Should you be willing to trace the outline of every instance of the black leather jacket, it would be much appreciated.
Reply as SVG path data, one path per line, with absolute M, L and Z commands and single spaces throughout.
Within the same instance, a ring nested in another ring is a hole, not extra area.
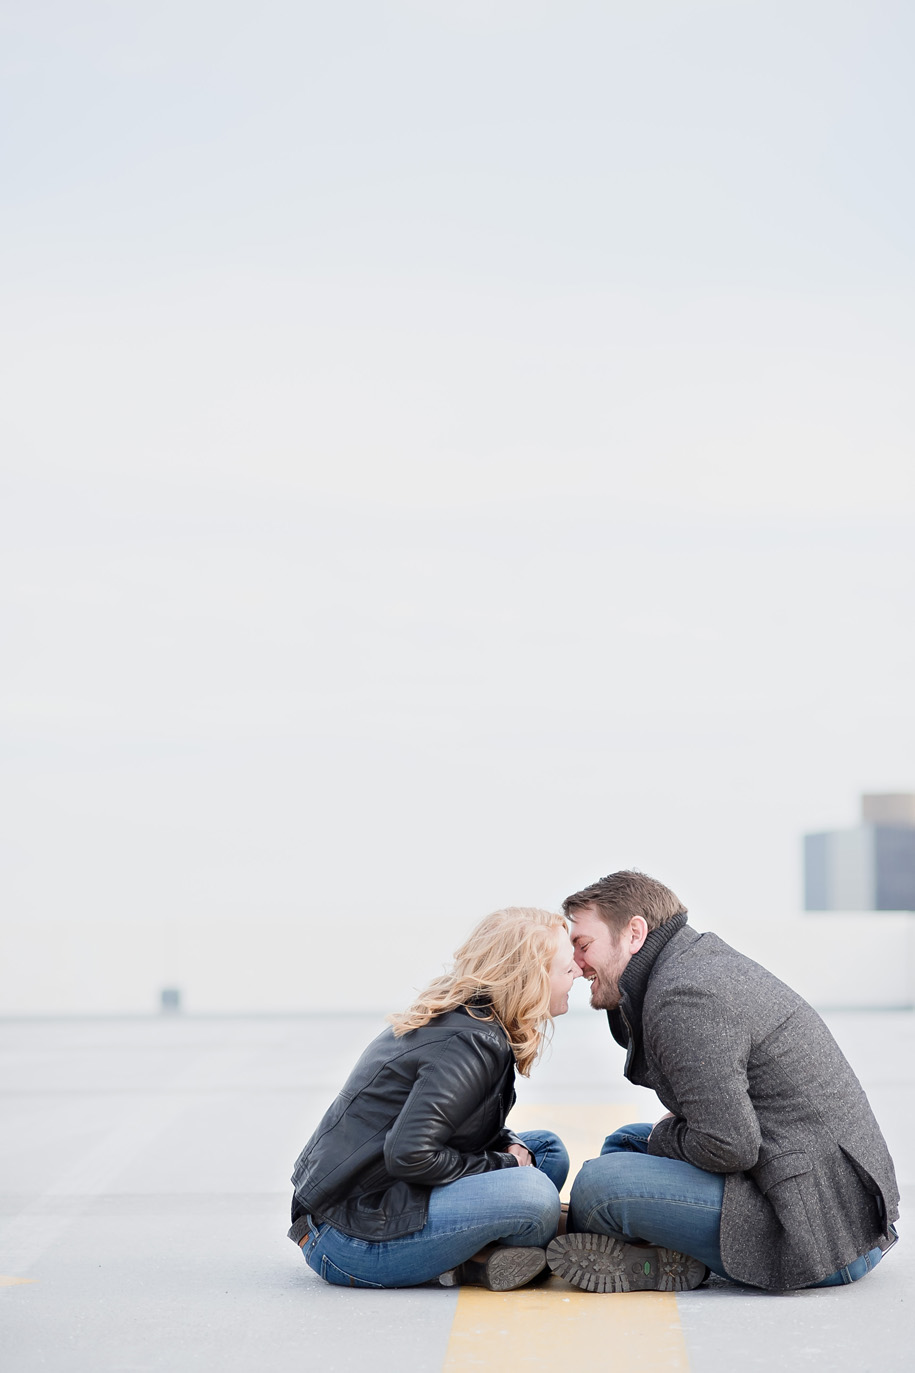
M 514 1057 L 498 1022 L 478 1020 L 462 1006 L 399 1038 L 388 1027 L 368 1047 L 295 1163 L 291 1237 L 298 1243 L 307 1230 L 306 1213 L 356 1238 L 371 1241 L 391 1239 L 419 1230 L 425 1223 L 430 1189 L 468 1175 L 518 1165 L 518 1159 L 504 1150 L 518 1138 L 503 1126 L 514 1099 Z

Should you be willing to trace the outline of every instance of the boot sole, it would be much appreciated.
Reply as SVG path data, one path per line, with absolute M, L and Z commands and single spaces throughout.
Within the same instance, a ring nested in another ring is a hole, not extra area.
M 511 1291 L 527 1285 L 547 1267 L 546 1253 L 542 1248 L 502 1246 L 496 1249 L 482 1262 L 468 1261 L 440 1275 L 438 1280 L 440 1285 L 448 1287 L 467 1285 L 481 1286 L 495 1292 Z
M 637 1291 L 687 1291 L 696 1289 L 709 1274 L 705 1265 L 689 1256 L 667 1248 L 634 1246 L 613 1237 L 588 1233 L 574 1233 L 553 1239 L 547 1250 L 547 1259 L 552 1272 L 582 1290 L 601 1293 Z

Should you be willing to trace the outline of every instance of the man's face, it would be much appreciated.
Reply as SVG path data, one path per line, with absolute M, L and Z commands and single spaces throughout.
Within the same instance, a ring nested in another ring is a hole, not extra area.
M 615 934 L 594 906 L 588 906 L 573 912 L 572 940 L 575 951 L 575 959 L 584 976 L 591 981 L 591 1008 L 607 1010 L 615 1009 L 620 1003 L 619 980 L 634 951 L 628 927 L 620 937 Z

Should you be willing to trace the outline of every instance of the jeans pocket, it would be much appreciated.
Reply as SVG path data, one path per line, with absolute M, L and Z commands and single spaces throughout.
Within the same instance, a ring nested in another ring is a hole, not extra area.
M 325 1255 L 320 1259 L 320 1276 L 330 1284 L 344 1287 L 383 1290 L 382 1284 L 374 1283 L 356 1278 L 346 1273 L 338 1267 Z
M 326 1227 L 326 1223 L 320 1224 L 311 1223 L 311 1227 L 306 1239 L 305 1243 L 300 1246 L 303 1255 L 307 1261 L 309 1253 L 313 1250 L 315 1245 L 321 1234 Z

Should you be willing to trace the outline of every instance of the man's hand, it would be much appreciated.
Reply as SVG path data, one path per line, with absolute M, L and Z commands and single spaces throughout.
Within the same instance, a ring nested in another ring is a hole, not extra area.
M 674 1119 L 674 1112 L 667 1112 L 658 1120 L 660 1121 L 655 1122 L 655 1126 L 658 1124 L 662 1121 L 668 1119 Z M 652 1132 L 651 1131 L 652 1135 L 655 1127 L 653 1127 Z M 650 1141 L 651 1133 L 648 1137 Z
M 513 1143 L 508 1146 L 506 1151 L 517 1158 L 520 1166 L 533 1166 L 534 1162 L 533 1156 L 527 1148 L 519 1144 Z

